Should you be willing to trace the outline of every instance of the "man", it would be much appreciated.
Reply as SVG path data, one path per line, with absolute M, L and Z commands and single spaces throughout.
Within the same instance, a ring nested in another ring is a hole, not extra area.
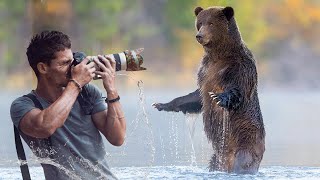
M 71 50 L 71 42 L 68 36 L 59 31 L 45 31 L 33 37 L 26 52 L 29 63 L 37 77 L 37 88 L 28 94 L 34 95 L 41 104 L 44 110 L 39 109 L 30 98 L 24 96 L 16 99 L 11 106 L 11 115 L 13 123 L 19 130 L 22 137 L 40 160 L 46 179 L 117 179 L 111 172 L 104 157 L 106 153 L 100 133 L 101 132 L 110 143 L 116 146 L 122 145 L 124 141 L 126 128 L 126 124 L 124 116 L 119 100 L 119 96 L 115 86 L 115 61 L 101 56 L 97 58 L 87 57 L 78 65 L 71 66 L 73 59 L 73 54 Z M 102 94 L 99 89 L 89 83 L 95 75 L 100 75 L 107 95 L 106 101 L 102 98 Z M 79 99 L 82 88 L 87 94 L 86 101 L 91 102 L 92 106 L 92 110 L 90 114 L 85 114 Z M 100 71 L 96 71 L 95 64 L 99 66 Z M 50 141 L 49 145 L 45 146 L 43 142 L 47 142 Z M 93 59 L 94 63 L 88 60 Z

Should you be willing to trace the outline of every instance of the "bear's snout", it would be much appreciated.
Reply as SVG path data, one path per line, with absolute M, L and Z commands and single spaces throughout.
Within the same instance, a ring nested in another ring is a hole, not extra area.
M 211 41 L 212 37 L 213 36 L 209 33 L 211 33 L 207 27 L 203 26 L 198 30 L 198 31 L 196 35 L 196 38 L 199 43 L 204 46 L 205 46 Z
M 198 33 L 196 36 L 197 41 L 202 45 L 204 46 L 208 44 L 210 40 L 209 40 L 207 36 L 206 36 L 202 33 Z
M 199 42 L 203 39 L 203 35 L 198 33 L 196 36 L 197 41 Z

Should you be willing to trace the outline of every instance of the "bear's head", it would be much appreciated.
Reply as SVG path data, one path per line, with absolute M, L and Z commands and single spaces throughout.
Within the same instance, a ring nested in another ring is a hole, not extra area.
M 234 17 L 234 11 L 232 7 L 211 7 L 207 9 L 203 9 L 202 7 L 197 7 L 194 11 L 196 18 L 195 25 L 198 32 L 196 36 L 197 41 L 202 45 L 206 47 L 210 47 L 215 46 L 219 43 L 226 41 L 227 39 L 240 37 L 240 35 L 235 22 Z

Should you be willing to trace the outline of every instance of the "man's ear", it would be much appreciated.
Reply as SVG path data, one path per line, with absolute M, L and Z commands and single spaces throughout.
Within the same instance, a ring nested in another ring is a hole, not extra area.
M 46 74 L 48 71 L 48 65 L 42 62 L 40 62 L 37 64 L 37 68 L 39 72 L 39 73 L 44 74 Z
M 194 11 L 194 12 L 196 16 L 204 9 L 201 7 L 196 7 Z
M 234 11 L 232 7 L 226 7 L 222 10 L 228 21 L 234 16 Z

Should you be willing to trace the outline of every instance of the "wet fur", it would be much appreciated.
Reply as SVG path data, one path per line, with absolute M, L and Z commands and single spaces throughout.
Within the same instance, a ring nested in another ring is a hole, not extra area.
M 233 16 L 233 9 L 228 9 L 220 7 L 215 7 L 204 10 L 198 7 L 194 10 L 197 17 L 196 24 L 198 31 L 197 36 L 199 43 L 203 45 L 205 52 L 198 73 L 198 83 L 199 89 L 188 95 L 177 98 L 168 103 L 163 104 L 159 103 L 154 105 L 158 110 L 173 111 L 188 113 L 203 112 L 203 117 L 204 129 L 210 142 L 211 140 L 214 153 L 209 164 L 209 169 L 212 171 L 217 170 L 238 173 L 248 173 L 252 174 L 257 172 L 265 149 L 265 133 L 262 116 L 259 103 L 257 89 L 257 71 L 253 55 L 243 42 L 235 20 Z M 214 93 L 216 98 L 212 99 L 208 92 Z M 221 144 L 225 145 L 221 149 Z

